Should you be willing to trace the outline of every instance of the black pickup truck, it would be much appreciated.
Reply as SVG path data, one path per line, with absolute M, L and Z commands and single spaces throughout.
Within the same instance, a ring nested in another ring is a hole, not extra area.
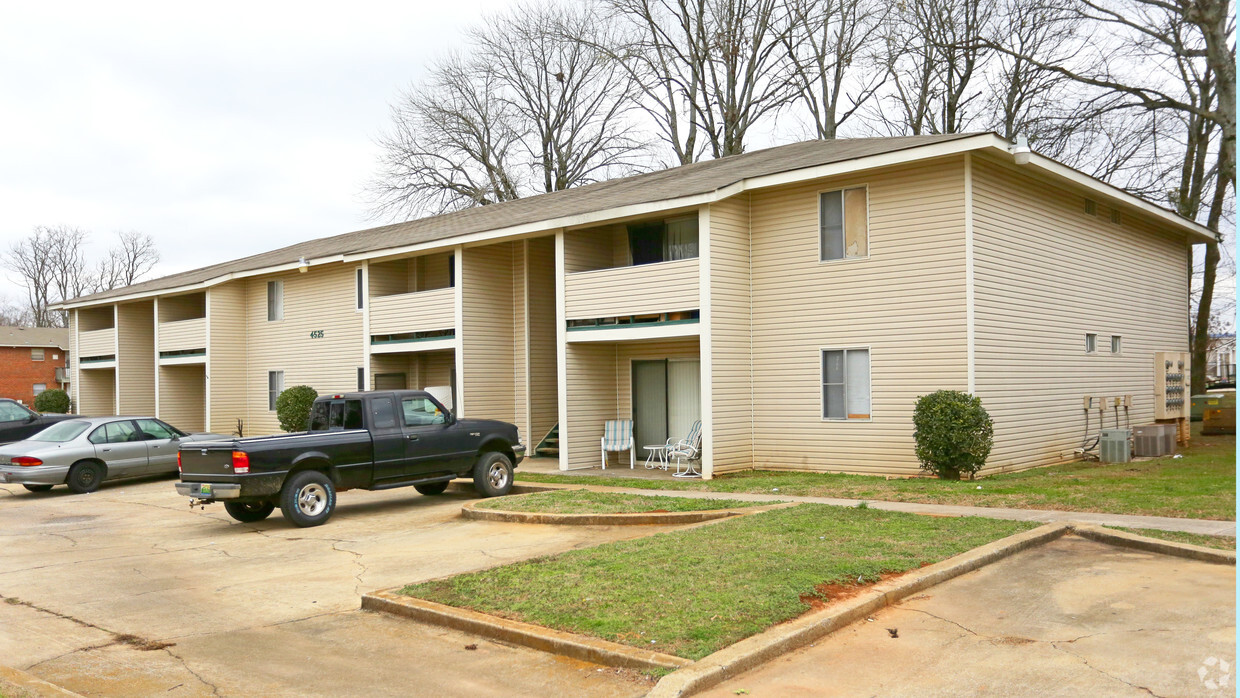
M 458 419 L 435 398 L 425 391 L 352 392 L 318 398 L 312 406 L 308 432 L 185 444 L 178 453 L 180 477 L 176 492 L 191 497 L 191 506 L 222 501 L 231 517 L 244 522 L 262 521 L 279 505 L 285 518 L 300 528 L 326 523 L 335 508 L 337 491 L 352 489 L 377 490 L 411 486 L 424 495 L 440 495 L 453 478 L 472 476 L 476 491 L 487 497 L 508 494 L 513 484 L 513 470 L 526 453 L 515 425 L 495 420 Z

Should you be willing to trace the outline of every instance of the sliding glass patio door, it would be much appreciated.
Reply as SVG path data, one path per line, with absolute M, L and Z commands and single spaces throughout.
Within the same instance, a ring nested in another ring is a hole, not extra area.
M 700 418 L 700 361 L 695 360 L 634 360 L 632 364 L 634 430 L 638 447 L 665 443 L 668 438 L 681 439 L 687 436 L 692 423 Z

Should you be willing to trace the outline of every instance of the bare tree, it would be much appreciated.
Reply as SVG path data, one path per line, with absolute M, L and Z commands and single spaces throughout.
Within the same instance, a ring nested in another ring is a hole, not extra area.
M 880 31 L 886 21 L 887 5 L 873 0 L 786 0 L 789 28 L 784 37 L 796 102 L 806 108 L 813 120 L 817 138 L 834 139 L 840 127 L 862 107 L 881 88 L 885 75 L 877 67 L 876 53 L 881 39 Z M 844 93 L 846 86 L 851 88 L 851 94 Z
M 18 327 L 25 326 L 31 326 L 35 324 L 33 317 L 30 312 L 28 307 L 20 303 L 5 298 L 0 301 L 0 326 Z
M 1042 152 L 1058 153 L 1071 135 L 1092 125 L 1092 119 L 1084 119 L 1073 105 L 1076 100 L 1069 92 L 1073 83 L 1065 76 L 1022 57 L 1037 56 L 1044 62 L 1060 63 L 1069 60 L 1075 49 L 1074 43 L 1083 23 L 1056 2 L 1040 3 L 1023 0 L 1005 0 L 997 6 L 995 20 L 988 25 L 995 42 L 1014 48 L 1011 53 L 998 51 L 993 58 L 994 68 L 988 75 L 987 110 L 994 122 L 994 129 L 1010 141 L 1023 134 Z
M 153 238 L 148 234 L 133 231 L 117 233 L 118 244 L 109 250 L 107 257 L 99 261 L 92 279 L 95 292 L 131 285 L 154 268 L 161 258 Z

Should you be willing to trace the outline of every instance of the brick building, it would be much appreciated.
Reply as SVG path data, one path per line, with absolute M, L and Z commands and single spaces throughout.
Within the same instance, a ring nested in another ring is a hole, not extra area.
M 14 399 L 28 405 L 32 404 L 35 396 L 44 390 L 57 388 L 69 390 L 68 361 L 69 333 L 67 329 L 0 326 L 0 397 Z

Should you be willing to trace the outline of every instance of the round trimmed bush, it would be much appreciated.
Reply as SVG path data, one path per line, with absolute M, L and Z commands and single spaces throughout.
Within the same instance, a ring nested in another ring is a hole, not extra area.
M 286 432 L 298 432 L 307 430 L 311 408 L 318 394 L 311 386 L 299 385 L 288 388 L 281 392 L 276 401 L 276 411 L 281 429 Z
M 59 389 L 49 389 L 44 391 L 35 397 L 33 405 L 35 410 L 41 413 L 69 414 L 71 407 L 71 403 L 70 398 L 66 391 Z
M 915 428 L 916 454 L 923 470 L 931 472 L 943 479 L 958 480 L 966 475 L 970 477 L 982 468 L 993 446 L 993 422 L 977 397 L 955 390 L 942 390 L 920 397 L 916 404 L 913 420 Z

